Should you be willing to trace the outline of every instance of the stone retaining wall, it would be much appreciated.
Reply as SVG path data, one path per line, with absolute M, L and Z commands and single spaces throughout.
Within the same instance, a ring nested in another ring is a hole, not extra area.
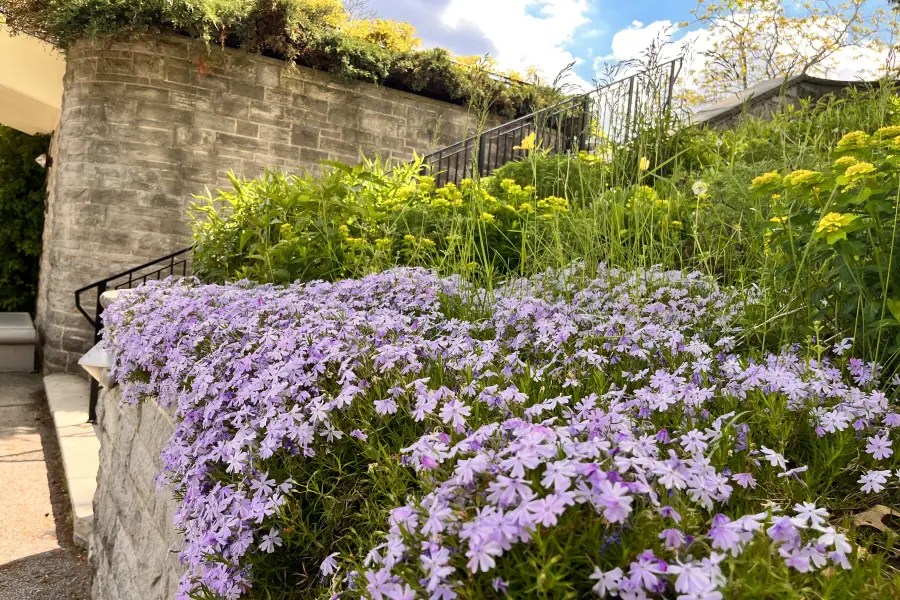
M 93 342 L 91 328 L 75 308 L 73 292 L 80 287 L 188 246 L 190 241 L 186 209 L 205 188 L 228 187 L 228 171 L 252 178 L 268 167 L 293 172 L 303 169 L 319 173 L 322 158 L 357 163 L 362 151 L 398 161 L 457 142 L 476 130 L 476 117 L 462 107 L 371 84 L 347 81 L 329 74 L 238 51 L 207 46 L 187 38 L 168 37 L 133 41 L 77 44 L 68 52 L 61 117 L 54 139 L 37 308 L 37 324 L 41 334 L 45 372 L 70 370 Z
M 89 555 L 94 575 L 92 595 L 93 600 L 171 600 L 177 589 L 179 579 L 183 571 L 176 559 L 184 540 L 171 524 L 176 505 L 167 489 L 158 490 L 154 480 L 161 469 L 160 452 L 174 429 L 169 413 L 150 400 L 134 406 L 119 406 L 119 388 L 102 392 L 99 403 L 97 431 L 101 446 L 97 488 L 94 499 L 94 513 Z

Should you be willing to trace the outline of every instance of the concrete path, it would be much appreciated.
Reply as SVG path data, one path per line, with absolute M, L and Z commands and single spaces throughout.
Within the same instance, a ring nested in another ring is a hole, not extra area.
M 39 375 L 0 374 L 0 600 L 56 599 L 85 600 L 90 599 L 90 574 L 85 555 L 72 541 L 70 507 L 65 488 L 61 457 Z

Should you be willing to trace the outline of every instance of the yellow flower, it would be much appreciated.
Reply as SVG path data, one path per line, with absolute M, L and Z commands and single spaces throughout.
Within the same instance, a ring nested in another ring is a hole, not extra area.
M 751 190 L 770 185 L 776 185 L 780 183 L 782 179 L 780 173 L 777 171 L 771 171 L 756 177 L 752 180 L 750 187 Z
M 900 133 L 900 126 L 896 125 L 887 126 L 880 128 L 876 131 L 874 135 L 881 138 L 891 137 L 892 138 L 897 137 Z
M 648 158 L 646 157 L 641 157 L 639 161 L 639 163 L 638 167 L 639 171 L 644 171 L 648 170 L 650 166 L 650 162 Z
M 781 224 L 785 222 L 787 217 L 783 216 L 773 216 L 770 220 L 770 222 Z
M 535 142 L 536 134 L 533 132 L 521 140 L 521 144 L 513 147 L 514 150 L 518 150 L 529 151 L 535 149 Z
M 796 170 L 785 177 L 784 181 L 789 185 L 796 187 L 803 185 L 811 185 L 818 183 L 822 180 L 822 174 L 821 172 L 802 169 L 800 170 Z
M 782 195 L 777 193 L 775 193 L 771 195 L 771 199 L 773 200 L 777 200 L 782 198 Z
M 481 220 L 487 223 L 493 222 L 495 220 L 495 216 L 492 214 L 488 212 L 483 212 L 481 215 Z
M 674 220 L 670 222 L 672 226 L 677 229 L 681 229 L 683 225 L 684 224 L 680 221 L 678 220 Z
M 404 235 L 404 240 L 409 243 L 413 243 L 416 241 L 416 237 L 410 234 L 406 234 L 408 235 Z
M 856 215 L 849 214 L 847 215 L 836 212 L 832 212 L 825 215 L 819 222 L 815 233 L 832 233 L 838 231 L 843 227 L 849 224 L 857 218 Z
M 836 149 L 838 151 L 842 151 L 856 149 L 863 149 L 869 146 L 870 140 L 869 135 L 862 131 L 855 131 L 845 134 L 837 144 Z
M 857 159 L 853 156 L 847 155 L 848 156 L 843 156 L 834 161 L 833 168 L 838 169 L 845 168 L 856 163 Z
M 874 172 L 876 169 L 872 163 L 866 162 L 861 162 L 848 167 L 845 172 L 845 176 L 852 178 L 859 178 L 866 174 Z
M 419 241 L 423 247 L 428 248 L 430 249 L 435 247 L 436 243 L 432 240 L 428 238 L 423 238 Z
M 375 240 L 376 249 L 383 250 L 390 248 L 392 242 L 391 238 L 379 238 Z

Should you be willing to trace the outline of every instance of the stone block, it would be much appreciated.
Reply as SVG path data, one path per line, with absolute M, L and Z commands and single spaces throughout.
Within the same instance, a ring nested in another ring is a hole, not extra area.
M 246 121 L 238 120 L 236 126 L 236 135 L 255 138 L 260 137 L 260 125 Z
M 216 133 L 216 150 L 236 150 L 244 152 L 268 152 L 269 148 L 268 143 L 264 140 L 221 133 Z

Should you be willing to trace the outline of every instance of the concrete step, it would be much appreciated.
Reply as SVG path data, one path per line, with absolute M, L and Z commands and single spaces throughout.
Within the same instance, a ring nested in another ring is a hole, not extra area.
M 69 374 L 52 374 L 44 377 L 45 392 L 50 408 L 63 461 L 67 487 L 72 507 L 74 541 L 87 549 L 93 525 L 93 499 L 97 484 L 100 443 L 93 425 L 88 423 L 89 383 L 85 378 Z

